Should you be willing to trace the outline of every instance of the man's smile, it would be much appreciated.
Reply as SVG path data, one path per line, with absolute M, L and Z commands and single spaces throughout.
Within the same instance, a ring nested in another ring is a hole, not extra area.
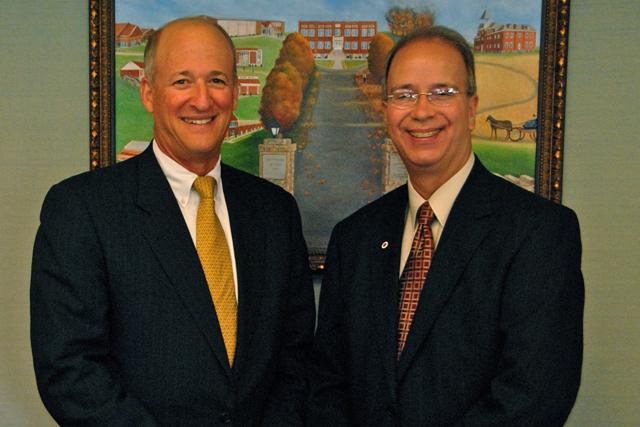
M 423 130 L 407 130 L 407 131 L 412 137 L 419 138 L 429 138 L 434 136 L 441 132 L 442 129 L 438 128 L 439 129 Z
M 182 118 L 182 122 L 183 121 L 189 124 L 200 125 L 204 125 L 209 124 L 212 120 L 213 122 L 214 117 L 209 117 L 200 119 L 188 118 L 184 117 L 186 118 Z

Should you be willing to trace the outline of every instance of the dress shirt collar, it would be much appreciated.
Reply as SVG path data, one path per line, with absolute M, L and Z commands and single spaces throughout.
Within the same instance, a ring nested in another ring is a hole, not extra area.
M 159 149 L 154 138 L 153 143 L 153 150 L 158 162 L 172 189 L 175 197 L 178 202 L 183 208 L 189 203 L 189 199 L 192 195 L 197 193 L 191 191 L 193 183 L 197 175 L 182 166 Z M 222 186 L 220 161 L 218 161 L 213 169 L 205 175 L 215 178 L 217 182 L 214 198 L 218 198 L 221 193 L 220 188 Z
M 440 223 L 441 228 L 443 228 L 456 198 L 469 175 L 474 164 L 475 157 L 472 152 L 467 161 L 462 168 L 433 193 L 429 199 L 430 206 L 434 212 L 436 220 Z M 409 218 L 413 219 L 415 225 L 415 220 L 417 216 L 417 211 L 426 200 L 415 190 L 409 178 L 408 183 L 409 209 Z

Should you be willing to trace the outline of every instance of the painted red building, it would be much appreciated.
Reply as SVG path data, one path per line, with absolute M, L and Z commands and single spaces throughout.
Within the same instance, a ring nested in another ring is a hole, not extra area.
M 307 40 L 312 51 L 316 57 L 325 57 L 334 50 L 343 52 L 347 57 L 358 58 L 364 58 L 368 56 L 369 46 L 373 37 L 377 31 L 377 21 L 298 21 L 298 32 Z
M 145 35 L 143 29 L 138 26 L 134 24 L 128 23 L 116 23 L 114 28 L 115 44 L 116 47 L 130 47 L 139 45 L 143 42 Z
M 238 76 L 239 91 L 239 95 L 260 95 L 260 82 L 258 77 L 254 76 Z
M 474 50 L 480 52 L 495 52 L 499 53 L 508 52 L 526 52 L 533 51 L 536 47 L 536 29 L 526 24 L 509 24 L 481 23 L 474 39 Z
M 133 79 L 139 81 L 144 77 L 144 63 L 140 61 L 128 61 L 120 70 L 120 78 L 128 78 Z
M 250 47 L 244 47 L 242 48 L 236 48 L 236 66 L 262 66 L 262 49 Z
M 248 120 L 242 121 L 238 120 L 237 116 L 233 113 L 228 126 L 227 132 L 225 136 L 225 140 L 234 138 L 262 129 L 263 125 L 261 121 L 255 120 Z

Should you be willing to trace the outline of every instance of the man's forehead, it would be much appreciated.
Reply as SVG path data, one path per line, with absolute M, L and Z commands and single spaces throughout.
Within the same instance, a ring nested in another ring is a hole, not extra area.
M 408 50 L 412 50 L 411 55 L 424 56 L 428 57 L 434 55 L 434 51 L 436 51 L 447 56 L 457 57 L 461 60 L 463 60 L 461 53 L 451 44 L 443 40 L 436 38 L 420 38 L 411 41 L 397 51 L 394 60 L 401 56 L 405 56 Z
M 446 62 L 448 70 L 455 64 L 460 66 L 459 70 L 466 74 L 466 69 L 462 55 L 455 47 L 446 42 L 436 38 L 428 39 L 417 39 L 410 42 L 400 48 L 395 54 L 389 67 L 388 77 L 398 77 L 398 70 L 393 70 L 401 65 L 407 65 L 407 63 L 415 62 L 416 66 L 426 67 L 426 63 L 420 63 L 425 59 L 438 59 L 440 63 Z M 427 72 L 430 70 L 426 69 L 423 71 Z M 446 61 L 442 60 L 446 57 Z
M 192 40 L 202 39 L 203 33 L 216 39 L 216 45 L 221 47 L 223 46 L 228 47 L 224 36 L 219 29 L 214 26 L 201 22 L 183 21 L 185 22 L 175 22 L 165 27 L 160 35 L 158 42 L 158 50 L 162 49 L 164 45 L 170 45 L 174 43 L 189 42 Z

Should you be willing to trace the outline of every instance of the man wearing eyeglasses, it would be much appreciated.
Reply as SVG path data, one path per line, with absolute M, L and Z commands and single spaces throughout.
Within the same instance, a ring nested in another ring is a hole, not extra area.
M 580 380 L 582 352 L 583 281 L 580 267 L 581 245 L 576 214 L 491 174 L 472 153 L 471 137 L 478 103 L 473 56 L 466 40 L 459 33 L 443 27 L 429 27 L 410 34 L 396 44 L 388 58 L 383 89 L 387 130 L 410 175 L 406 184 L 361 209 L 334 227 L 327 257 L 327 268 L 322 285 L 318 324 L 311 367 L 311 391 L 307 415 L 311 425 L 404 426 L 562 426 L 574 403 Z

